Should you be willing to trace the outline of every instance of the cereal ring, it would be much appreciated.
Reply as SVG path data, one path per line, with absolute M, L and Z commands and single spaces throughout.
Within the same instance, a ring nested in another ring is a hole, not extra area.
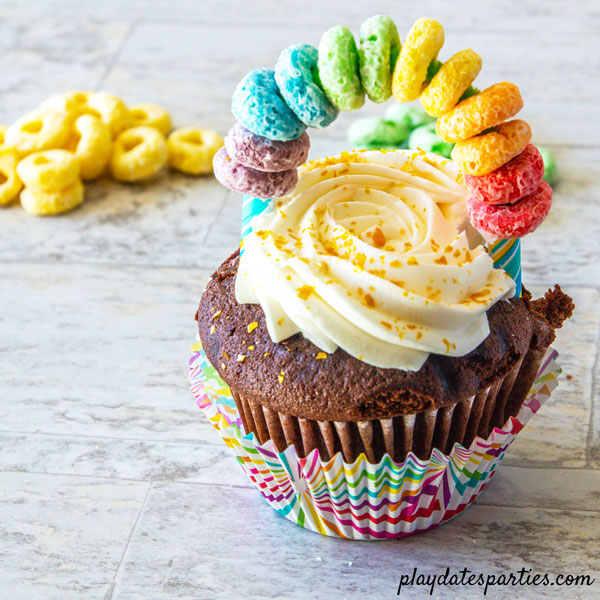
M 22 206 L 28 213 L 36 215 L 53 215 L 63 213 L 73 209 L 82 203 L 84 198 L 84 187 L 81 180 L 77 179 L 67 187 L 53 191 L 43 191 L 35 188 L 31 189 L 27 188 L 23 189 L 20 195 L 20 201 Z
M 391 97 L 391 86 L 392 74 L 401 47 L 398 31 L 394 22 L 389 16 L 381 15 L 375 15 L 364 21 L 359 30 L 359 53 L 360 79 L 364 90 L 371 101 L 378 103 L 386 102 Z
M 318 51 L 318 72 L 321 84 L 327 96 L 333 105 L 341 110 L 348 111 L 356 110 L 363 106 L 365 97 L 360 78 L 359 55 L 354 37 L 348 28 L 340 25 L 328 29 L 321 39 Z
M 552 198 L 552 188 L 546 182 L 542 181 L 537 189 L 514 204 L 504 205 L 491 205 L 478 202 L 472 198 L 468 198 L 466 203 L 467 213 L 474 227 L 480 231 L 488 233 L 501 239 L 519 238 L 533 232 L 543 221 L 551 208 Z
M 122 100 L 116 96 L 103 92 L 95 92 L 89 95 L 88 102 L 89 108 L 97 112 L 101 121 L 108 127 L 112 137 L 114 139 L 123 131 L 131 126 L 131 122 L 129 112 L 126 106 Z
M 291 192 L 295 187 L 298 180 L 297 168 L 278 172 L 266 172 L 246 167 L 228 156 L 226 148 L 221 148 L 216 154 L 213 160 L 214 175 L 220 183 L 231 190 L 263 199 L 281 197 Z
M 366 149 L 398 148 L 405 142 L 409 134 L 409 127 L 405 122 L 401 122 L 373 117 L 367 117 L 355 121 L 348 129 L 348 139 L 353 148 L 358 149 Z
M 444 30 L 441 24 L 433 19 L 421 18 L 414 23 L 403 44 L 392 75 L 392 92 L 395 99 L 401 103 L 416 100 L 420 95 L 427 78 L 429 65 L 437 56 L 444 43 Z
M 5 135 L 8 128 L 8 125 L 0 124 L 0 147 L 8 147 L 6 146 L 5 145 Z
M 420 96 L 420 102 L 427 113 L 437 118 L 453 108 L 480 72 L 482 64 L 482 59 L 477 53 L 470 49 L 466 49 L 455 54 L 446 62 L 440 68 Z
M 232 112 L 239 122 L 252 132 L 270 139 L 287 141 L 298 137 L 305 131 L 306 127 L 284 101 L 281 96 L 272 70 L 261 68 L 250 72 L 240 81 L 235 90 L 232 99 Z
M 437 134 L 435 128 L 435 123 L 433 122 L 415 128 L 411 133 L 408 139 L 408 149 L 421 149 L 428 152 L 432 152 L 445 157 L 450 158 L 454 144 L 443 141 Z
M 420 106 L 414 106 L 394 103 L 387 108 L 385 112 L 385 119 L 392 120 L 398 122 L 406 123 L 411 130 L 423 125 L 436 121 L 435 117 L 432 117 L 425 112 Z
M 33 152 L 54 148 L 59 148 L 63 146 L 69 134 L 69 118 L 67 113 L 49 110 L 43 111 L 38 109 L 25 115 L 7 128 L 5 135 L 5 145 L 15 148 L 20 156 L 25 156 Z
M 302 43 L 286 48 L 281 54 L 275 67 L 275 79 L 282 97 L 300 120 L 309 127 L 321 128 L 326 127 L 336 119 L 339 113 L 338 109 L 333 106 L 321 88 L 315 80 L 314 74 L 317 68 L 318 50 L 311 45 Z
M 158 105 L 150 103 L 143 103 L 135 105 L 129 107 L 129 114 L 131 122 L 131 126 L 147 126 L 157 128 L 165 137 L 171 129 L 171 119 L 169 113 L 162 107 Z
M 87 113 L 77 118 L 73 126 L 70 139 L 66 143 L 65 148 L 73 152 L 80 162 L 80 174 L 83 180 L 91 180 L 101 175 L 107 165 L 111 150 L 111 136 L 108 127 L 97 118 Z
M 558 175 L 556 163 L 555 159 L 552 153 L 547 149 L 543 147 L 538 147 L 538 149 L 543 159 L 544 167 L 544 171 L 543 180 L 550 184 L 553 188 L 556 184 L 558 179 Z
M 508 82 L 502 82 L 492 85 L 479 93 L 461 102 L 454 108 L 440 117 L 437 124 L 437 132 L 445 141 L 452 142 L 464 141 L 482 132 L 487 129 L 498 125 L 516 114 L 522 108 L 523 104 L 519 89 L 515 84 Z
M 167 140 L 169 155 L 169 163 L 171 167 L 182 172 L 195 175 L 212 173 L 212 161 L 215 154 L 223 145 L 223 139 L 216 131 L 197 127 L 185 127 L 174 130 L 169 136 Z
M 109 164 L 111 173 L 114 178 L 121 181 L 136 181 L 153 176 L 167 163 L 168 153 L 166 141 L 160 132 L 154 128 L 141 126 L 129 129 L 120 134 L 113 144 L 113 151 Z
M 90 96 L 94 92 L 79 90 L 74 90 L 67 92 L 53 95 L 48 98 L 40 105 L 40 109 L 45 110 L 53 110 L 67 113 L 73 119 L 83 114 L 92 114 L 98 117 L 100 116 L 98 112 L 90 107 L 88 103 Z
M 310 139 L 306 132 L 296 139 L 287 142 L 270 140 L 264 137 L 255 134 L 244 128 L 241 124 L 237 123 L 229 132 L 225 139 L 225 146 L 230 157 L 243 165 L 260 171 L 275 172 L 283 171 L 298 167 L 306 161 L 310 145 Z
M 537 189 L 544 173 L 544 164 L 542 156 L 536 147 L 532 144 L 528 144 L 523 152 L 499 168 L 485 175 L 478 177 L 470 175 L 465 175 L 465 183 L 469 197 L 478 202 L 486 204 L 511 204 L 532 193 Z
M 7 205 L 17 197 L 22 187 L 22 183 L 17 173 L 18 155 L 13 149 L 0 149 L 0 205 Z
M 500 124 L 495 130 L 485 134 L 477 136 L 456 144 L 451 154 L 452 159 L 456 162 L 464 173 L 480 176 L 485 175 L 500 167 L 522 152 L 530 141 L 531 135 L 530 126 L 524 121 L 517 119 Z
M 17 167 L 17 173 L 26 187 L 42 191 L 58 190 L 70 186 L 79 176 L 80 165 L 79 161 L 71 151 L 57 149 L 33 153 L 20 161 Z

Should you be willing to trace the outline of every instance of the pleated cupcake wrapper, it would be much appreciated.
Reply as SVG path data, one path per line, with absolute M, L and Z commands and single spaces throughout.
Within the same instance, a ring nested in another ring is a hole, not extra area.
M 234 454 L 247 475 L 270 505 L 279 513 L 300 526 L 325 535 L 362 540 L 394 538 L 421 532 L 445 522 L 462 512 L 477 496 L 486 485 L 517 434 L 548 398 L 558 383 L 557 378 L 561 370 L 556 361 L 557 352 L 550 348 L 541 361 L 534 383 L 515 417 L 511 416 L 502 427 L 494 427 L 487 439 L 476 436 L 468 449 L 456 442 L 446 455 L 435 447 L 427 460 L 420 459 L 411 450 L 402 462 L 394 462 L 387 452 L 377 463 L 369 462 L 363 452 L 353 462 L 345 462 L 341 451 L 328 461 L 322 460 L 318 449 L 314 449 L 304 458 L 300 458 L 294 445 L 279 453 L 271 439 L 261 444 L 253 433 L 244 434 L 242 419 L 230 390 L 206 358 L 199 343 L 192 346 L 193 354 L 189 362 L 192 390 L 199 406 Z M 515 384 L 524 383 L 523 373 L 528 369 L 519 369 Z M 534 367 L 534 361 L 530 361 L 529 369 Z

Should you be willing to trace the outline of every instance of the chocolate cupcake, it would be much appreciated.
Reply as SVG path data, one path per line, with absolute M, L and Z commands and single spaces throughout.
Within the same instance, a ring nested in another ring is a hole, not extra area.
M 293 445 L 301 458 L 317 449 L 323 462 L 341 453 L 346 462 L 352 462 L 362 453 L 374 464 L 387 454 L 398 463 L 411 453 L 426 460 L 435 448 L 448 454 L 457 442 L 468 448 L 477 435 L 484 438 L 519 412 L 557 327 L 572 313 L 572 301 L 557 287 L 536 301 L 525 291 L 522 298 L 513 298 L 515 283 L 501 269 L 495 269 L 477 233 L 470 228 L 464 212 L 464 189 L 454 164 L 419 152 L 370 152 L 348 154 L 306 165 L 293 194 L 277 202 L 275 209 L 254 219 L 251 233 L 245 238 L 242 257 L 236 251 L 213 275 L 202 296 L 197 316 L 201 342 L 207 357 L 230 389 L 247 433 L 253 432 L 262 444 L 270 439 L 280 452 Z

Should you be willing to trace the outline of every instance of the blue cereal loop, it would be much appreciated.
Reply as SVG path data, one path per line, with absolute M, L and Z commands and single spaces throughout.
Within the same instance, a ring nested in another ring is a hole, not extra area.
M 333 106 L 321 88 L 315 80 L 314 74 L 317 70 L 318 52 L 314 46 L 304 43 L 300 43 L 289 47 L 283 50 L 275 67 L 275 78 L 281 94 L 289 106 L 303 123 L 310 127 L 323 128 L 334 122 L 340 112 Z
M 240 82 L 235 89 L 232 99 L 232 112 L 241 124 L 252 132 L 273 140 L 289 141 L 297 138 L 305 131 L 306 127 L 298 118 L 281 97 L 275 79 L 273 70 L 261 68 L 249 72 Z

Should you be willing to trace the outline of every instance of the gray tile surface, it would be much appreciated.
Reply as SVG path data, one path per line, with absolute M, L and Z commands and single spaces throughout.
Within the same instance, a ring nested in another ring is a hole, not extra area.
M 446 28 L 445 56 L 468 45 L 483 56 L 482 85 L 508 78 L 521 86 L 526 102 L 523 115 L 533 125 L 534 139 L 555 151 L 561 174 L 550 218 L 524 245 L 524 280 L 537 294 L 559 281 L 577 302 L 576 316 L 560 331 L 556 344 L 564 371 L 559 389 L 519 436 L 487 489 L 468 511 L 440 529 L 397 542 L 349 543 L 303 531 L 275 514 L 258 495 L 197 408 L 188 389 L 186 364 L 195 334 L 193 315 L 207 276 L 238 243 L 240 199 L 209 178 L 192 178 L 166 172 L 144 185 L 122 185 L 106 179 L 87 186 L 84 206 L 60 219 L 34 219 L 14 205 L 0 212 L 0 596 L 11 600 L 84 599 L 342 598 L 395 597 L 399 578 L 416 566 L 425 574 L 440 574 L 446 566 L 489 574 L 528 568 L 541 573 L 594 573 L 598 582 L 591 588 L 513 587 L 490 589 L 489 598 L 599 598 L 598 541 L 600 534 L 600 432 L 598 343 L 600 328 L 600 166 L 600 124 L 597 114 L 600 13 L 593 2 L 545 3 L 536 0 L 480 4 L 434 0 L 398 5 L 382 0 L 353 2 L 211 2 L 140 0 L 100 3 L 5 0 L 0 41 L 0 122 L 10 122 L 54 92 L 72 88 L 104 89 L 123 95 L 127 102 L 152 101 L 166 105 L 178 125 L 198 123 L 226 131 L 233 121 L 228 105 L 238 77 L 256 66 L 273 65 L 281 48 L 295 41 L 317 42 L 324 28 L 342 21 L 356 29 L 366 15 L 389 12 L 403 31 L 421 14 L 439 18 Z M 312 137 L 312 158 L 345 149 L 345 129 L 356 115 L 343 115 L 334 127 Z M 432 598 L 483 598 L 481 588 L 436 588 Z M 429 598 L 428 589 L 412 586 L 401 591 L 404 598 Z M 384 108 L 370 104 L 359 115 L 381 114 Z

